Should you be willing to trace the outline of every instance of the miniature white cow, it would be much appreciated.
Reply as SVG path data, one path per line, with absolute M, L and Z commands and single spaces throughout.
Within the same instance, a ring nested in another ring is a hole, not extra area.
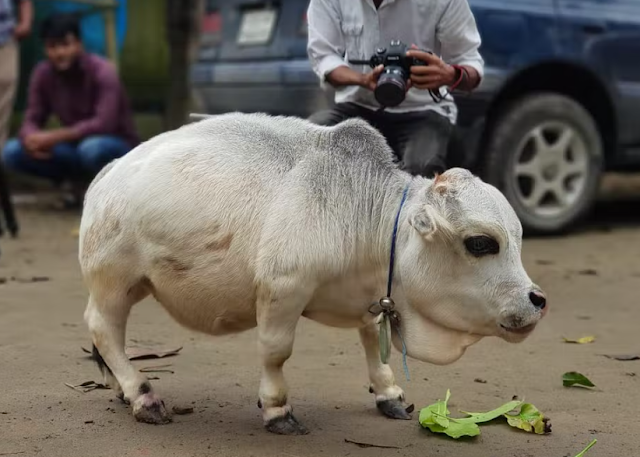
M 332 326 L 357 328 L 366 354 L 371 386 L 378 408 L 389 417 L 407 419 L 403 391 L 397 386 L 391 368 L 380 361 L 378 327 L 369 307 L 385 296 L 394 222 L 399 213 L 392 294 L 409 357 L 437 364 L 450 364 L 462 356 L 466 348 L 486 336 L 498 336 L 509 342 L 522 342 L 546 312 L 546 297 L 525 272 L 521 260 L 521 226 L 509 203 L 499 191 L 463 169 L 451 169 L 433 180 L 412 176 L 399 169 L 383 136 L 361 119 L 348 120 L 334 127 L 322 127 L 298 118 L 234 113 L 216 116 L 157 136 L 106 167 L 88 189 L 80 228 L 79 259 L 90 297 L 84 316 L 94 341 L 94 355 L 108 383 L 124 401 L 132 403 L 136 420 L 153 423 L 169 422 L 169 414 L 144 375 L 135 369 L 125 354 L 125 327 L 131 307 L 150 294 L 183 326 L 216 336 L 257 328 L 262 373 L 258 398 L 267 430 L 282 434 L 300 434 L 308 431 L 293 417 L 282 367 L 292 352 L 296 325 L 301 316 Z M 393 346 L 403 347 L 398 332 L 393 332 Z

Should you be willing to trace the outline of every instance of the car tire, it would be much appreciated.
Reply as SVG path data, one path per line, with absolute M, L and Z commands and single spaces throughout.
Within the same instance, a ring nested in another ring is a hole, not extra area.
M 525 234 L 546 235 L 564 233 L 581 221 L 590 211 L 596 198 L 604 168 L 604 157 L 602 139 L 597 125 L 590 113 L 579 103 L 568 97 L 554 93 L 537 93 L 521 97 L 502 110 L 488 138 L 481 175 L 484 180 L 501 190 L 514 209 L 521 222 Z

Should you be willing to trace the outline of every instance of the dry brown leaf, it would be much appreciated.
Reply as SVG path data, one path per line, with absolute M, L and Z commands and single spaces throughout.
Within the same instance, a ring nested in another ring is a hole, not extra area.
M 106 385 L 99 383 L 94 382 L 96 381 L 87 381 L 77 385 L 73 385 L 65 382 L 65 385 L 73 389 L 83 393 L 98 389 L 110 389 Z
M 163 372 L 174 373 L 174 371 L 166 368 L 173 366 L 170 364 L 165 364 L 163 365 L 159 365 L 143 367 L 139 371 L 144 373 Z
M 586 336 L 576 339 L 568 339 L 570 338 L 563 337 L 564 342 L 568 343 L 579 344 L 586 344 L 591 343 L 595 341 L 595 336 Z
M 190 414 L 194 412 L 194 408 L 192 407 L 187 407 L 173 406 L 172 409 L 173 413 L 177 415 L 183 415 Z
M 182 347 L 176 349 L 166 350 L 156 350 L 144 348 L 136 348 L 130 347 L 125 350 L 127 355 L 130 360 L 139 360 L 155 358 L 162 358 L 177 355 L 181 351 Z
M 162 358 L 171 356 L 176 355 L 180 352 L 183 347 L 178 348 L 169 350 L 157 350 L 145 348 L 131 347 L 125 349 L 127 355 L 130 360 L 138 360 L 158 358 Z M 93 352 L 81 346 L 82 351 L 88 354 L 92 354 Z
M 608 355 L 603 355 L 608 358 L 620 361 L 629 361 L 640 360 L 640 355 L 632 354 L 609 355 Z

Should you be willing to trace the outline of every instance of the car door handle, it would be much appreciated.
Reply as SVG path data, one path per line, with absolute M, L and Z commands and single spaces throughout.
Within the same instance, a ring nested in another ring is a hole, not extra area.
M 600 24 L 586 24 L 582 26 L 582 31 L 588 34 L 594 34 L 592 35 L 600 34 L 604 33 L 606 31 L 606 27 L 604 25 Z

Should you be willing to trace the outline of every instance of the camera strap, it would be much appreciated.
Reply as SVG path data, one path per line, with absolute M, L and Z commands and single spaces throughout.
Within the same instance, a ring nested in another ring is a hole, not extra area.
M 463 80 L 468 79 L 468 74 L 466 69 L 462 66 L 453 64 L 454 65 L 450 65 L 460 73 L 457 79 L 449 88 L 443 96 L 438 88 L 438 91 L 429 90 L 430 95 L 435 103 L 439 103 L 443 100 L 449 95 L 461 84 Z

